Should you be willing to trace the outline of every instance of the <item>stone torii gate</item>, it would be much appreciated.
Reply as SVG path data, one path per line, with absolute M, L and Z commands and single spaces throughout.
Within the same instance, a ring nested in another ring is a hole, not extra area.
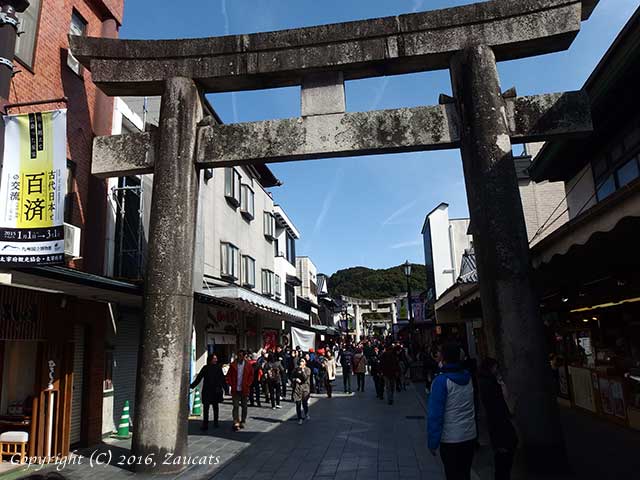
M 93 81 L 108 95 L 162 95 L 159 129 L 152 132 L 95 138 L 92 173 L 105 177 L 154 172 L 154 183 L 145 296 L 144 330 L 139 370 L 133 448 L 135 455 L 187 454 L 187 364 L 192 318 L 194 253 L 199 169 L 236 165 L 450 148 L 461 148 L 471 220 L 474 231 L 484 317 L 496 337 L 498 358 L 506 369 L 506 382 L 516 401 L 516 421 L 531 465 L 554 466 L 565 454 L 546 354 L 538 301 L 532 282 L 528 243 L 512 155 L 512 142 L 542 141 L 559 135 L 580 135 L 591 130 L 589 101 L 581 91 L 520 97 L 512 90 L 502 93 L 495 62 L 567 50 L 599 0 L 497 0 L 449 9 L 276 32 L 185 40 L 144 41 L 70 37 L 71 51 L 92 73 Z M 449 68 L 455 97 L 441 96 L 440 105 L 354 113 L 345 113 L 344 80 Z M 203 117 L 202 93 L 270 88 L 301 85 L 302 114 L 300 118 L 222 125 Z M 169 472 L 182 466 L 158 466 L 155 471 Z

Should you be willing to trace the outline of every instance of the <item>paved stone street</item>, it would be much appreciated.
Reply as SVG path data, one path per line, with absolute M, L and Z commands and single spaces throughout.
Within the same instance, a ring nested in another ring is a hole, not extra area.
M 217 480 L 241 479 L 245 480 L 288 479 L 300 480 L 315 479 L 363 480 L 420 479 L 444 479 L 439 459 L 432 457 L 426 448 L 424 410 L 413 387 L 397 395 L 393 406 L 376 399 L 371 378 L 367 377 L 367 391 L 349 396 L 342 393 L 342 380 L 337 378 L 338 391 L 331 400 L 322 395 L 313 397 L 310 410 L 311 419 L 300 427 L 295 419 L 295 406 L 290 402 L 284 402 L 281 410 L 266 408 L 250 408 L 247 428 L 239 432 L 231 431 L 231 405 L 227 402 L 221 406 L 221 427 L 202 434 L 199 430 L 199 421 L 190 421 L 189 456 L 217 456 L 221 462 L 216 465 L 193 465 L 177 476 L 138 475 L 115 465 L 120 455 L 128 455 L 129 442 L 112 441 L 99 447 L 102 452 L 112 452 L 112 465 L 90 467 L 88 458 L 95 449 L 79 452 L 85 455 L 82 465 L 68 465 L 60 471 L 70 480 L 90 478 L 94 480 L 128 478 L 177 478 L 182 480 L 213 478 Z M 10 478 L 21 478 L 24 474 L 13 473 Z

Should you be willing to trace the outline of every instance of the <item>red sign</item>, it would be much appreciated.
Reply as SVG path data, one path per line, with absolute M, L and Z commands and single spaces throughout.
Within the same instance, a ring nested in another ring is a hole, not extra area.
M 263 346 L 265 350 L 274 349 L 274 351 L 277 344 L 278 332 L 274 330 L 267 330 L 262 332 L 263 340 Z

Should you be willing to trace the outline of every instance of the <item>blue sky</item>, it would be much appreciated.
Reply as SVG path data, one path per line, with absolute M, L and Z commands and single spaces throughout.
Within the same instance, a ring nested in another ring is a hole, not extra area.
M 281 204 L 301 232 L 302 237 L 297 246 L 298 254 L 310 256 L 320 271 L 330 274 L 339 269 L 359 265 L 382 269 L 408 260 L 417 263 L 424 263 L 420 232 L 425 214 L 442 201 L 449 203 L 451 217 L 463 217 L 468 215 L 459 151 L 444 151 L 323 160 L 271 165 L 272 169 L 285 185 L 272 190 L 275 201 Z M 142 39 L 202 37 L 267 31 L 393 15 L 474 3 L 468 0 L 203 0 L 191 2 L 185 10 L 174 0 L 127 0 L 121 37 Z M 523 60 L 500 63 L 499 68 L 503 90 L 515 85 L 520 95 L 579 89 L 622 27 L 640 4 L 640 0 L 600 0 L 600 4 L 581 32 L 569 51 Z M 436 104 L 439 93 L 452 93 L 447 71 L 346 82 L 347 111 L 354 111 Z M 226 123 L 300 116 L 299 88 L 278 89 L 210 95 L 209 99 Z M 519 154 L 521 147 L 517 146 L 513 149 Z

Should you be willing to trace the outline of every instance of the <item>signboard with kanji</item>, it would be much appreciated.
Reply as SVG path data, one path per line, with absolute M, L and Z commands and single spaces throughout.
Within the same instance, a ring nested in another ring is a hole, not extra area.
M 5 145 L 0 186 L 0 266 L 27 266 L 60 264 L 64 262 L 64 201 L 66 190 L 66 109 L 61 110 L 4 116 L 5 134 Z

